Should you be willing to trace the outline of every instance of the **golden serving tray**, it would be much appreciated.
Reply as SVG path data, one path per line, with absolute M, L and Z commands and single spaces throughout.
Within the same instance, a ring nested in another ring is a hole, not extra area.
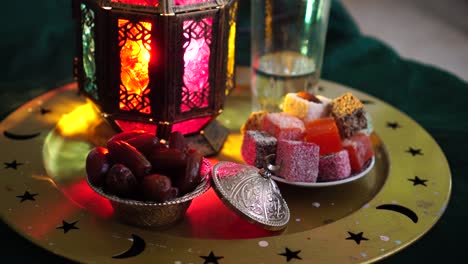
M 6 118 L 0 125 L 1 160 L 5 166 L 0 182 L 0 215 L 5 222 L 25 238 L 51 252 L 79 262 L 92 263 L 245 263 L 362 263 L 375 261 L 396 253 L 420 238 L 436 223 L 446 208 L 451 189 L 451 178 L 448 163 L 440 148 L 431 136 L 414 121 L 400 111 L 373 97 L 334 83 L 323 81 L 321 94 L 332 98 L 349 90 L 363 101 L 374 122 L 375 132 L 372 137 L 376 152 L 375 165 L 368 175 L 356 181 L 341 185 L 314 189 L 298 187 L 277 183 L 291 211 L 291 220 L 284 232 L 270 232 L 248 223 L 227 209 L 212 190 L 194 200 L 184 220 L 165 230 L 151 230 L 121 224 L 112 218 L 112 208 L 108 201 L 92 191 L 85 181 L 84 162 L 88 151 L 95 144 L 100 144 L 114 133 L 77 92 L 76 84 L 71 84 L 48 93 L 27 103 Z M 212 163 L 222 160 L 241 162 L 240 149 L 242 138 L 238 131 L 250 112 L 250 98 L 241 94 L 231 95 L 219 120 L 233 131 L 218 156 L 212 159 Z

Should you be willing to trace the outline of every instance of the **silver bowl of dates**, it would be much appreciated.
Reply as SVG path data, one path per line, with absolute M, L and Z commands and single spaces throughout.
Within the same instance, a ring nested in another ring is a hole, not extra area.
M 211 187 L 210 182 L 211 164 L 196 150 L 188 147 L 182 134 L 177 132 L 172 133 L 168 142 L 163 144 L 156 136 L 142 131 L 129 131 L 115 135 L 108 141 L 106 147 L 95 147 L 88 154 L 86 162 L 87 181 L 93 190 L 110 201 L 114 209 L 114 216 L 120 221 L 128 224 L 146 227 L 161 227 L 170 225 L 182 219 L 193 199 L 201 195 Z

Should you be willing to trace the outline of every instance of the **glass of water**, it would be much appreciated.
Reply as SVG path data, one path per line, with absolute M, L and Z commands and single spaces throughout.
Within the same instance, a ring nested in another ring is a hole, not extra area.
M 317 91 L 322 63 L 331 0 L 251 0 L 252 17 L 251 22 L 251 55 L 252 77 L 251 85 L 254 111 L 263 110 L 274 112 L 281 111 L 283 98 L 288 93 L 293 92 L 306 91 L 314 93 Z

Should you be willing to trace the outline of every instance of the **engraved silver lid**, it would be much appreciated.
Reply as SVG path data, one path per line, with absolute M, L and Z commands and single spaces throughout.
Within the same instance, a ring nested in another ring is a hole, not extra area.
M 290 218 L 290 211 L 276 184 L 270 177 L 272 172 L 268 169 L 276 169 L 272 166 L 260 170 L 251 166 L 243 165 L 231 162 L 220 162 L 214 166 L 212 176 L 214 189 L 223 202 L 240 216 L 250 222 L 269 230 L 280 230 L 285 228 Z

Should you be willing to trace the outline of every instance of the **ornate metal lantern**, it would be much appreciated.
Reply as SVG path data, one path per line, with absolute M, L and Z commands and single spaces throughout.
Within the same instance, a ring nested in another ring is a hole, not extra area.
M 234 58 L 236 26 L 237 0 L 72 0 L 74 17 L 77 25 L 77 55 L 75 59 L 75 74 L 81 91 L 98 106 L 102 114 L 118 130 L 141 129 L 156 132 L 159 138 L 167 139 L 171 132 L 178 131 L 186 135 L 191 145 L 198 148 L 207 155 L 215 153 L 221 148 L 228 131 L 215 120 L 216 116 L 222 112 L 224 98 L 234 86 Z

